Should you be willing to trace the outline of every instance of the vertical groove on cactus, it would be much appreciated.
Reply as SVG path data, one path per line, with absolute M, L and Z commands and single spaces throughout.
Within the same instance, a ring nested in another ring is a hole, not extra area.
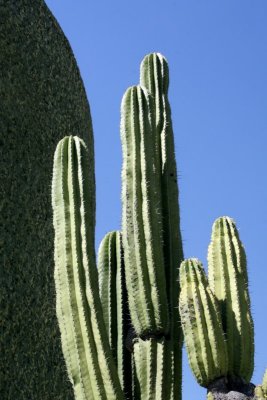
M 178 399 L 180 395 L 181 381 L 181 362 L 182 332 L 179 322 L 179 312 L 176 306 L 179 295 L 179 266 L 183 259 L 183 255 L 182 242 L 180 230 L 180 216 L 178 200 L 179 195 L 177 181 L 177 172 L 175 156 L 174 139 L 171 116 L 171 111 L 168 99 L 169 73 L 168 65 L 166 60 L 160 53 L 153 53 L 146 56 L 141 64 L 140 73 L 140 84 L 145 87 L 152 95 L 154 102 L 154 110 L 156 125 L 156 134 L 158 138 L 159 146 L 159 167 L 161 173 L 162 213 L 164 255 L 166 280 L 167 284 L 167 291 L 170 313 L 171 334 L 173 341 L 173 347 L 175 363 L 174 366 L 174 378 L 173 382 L 175 386 L 174 391 Z
M 86 145 L 76 137 L 67 137 L 59 142 L 55 153 L 52 188 L 52 196 L 55 236 L 55 280 L 57 299 L 57 313 L 61 334 L 62 346 L 69 376 L 74 388 L 75 395 L 77 400 L 97 399 L 111 399 L 118 400 L 123 398 L 115 365 L 112 360 L 111 353 L 106 334 L 98 290 L 97 270 L 95 264 L 94 241 L 95 212 L 94 177 L 88 164 Z
M 211 288 L 213 292 L 219 301 L 224 330 L 226 334 L 229 365 L 229 374 L 233 376 L 238 376 L 249 382 L 253 372 L 254 366 L 254 334 L 253 323 L 250 308 L 250 302 L 248 290 L 248 282 L 245 252 L 233 220 L 228 217 L 221 217 L 216 220 L 213 226 L 211 240 L 208 251 L 208 260 L 209 280 Z
M 122 196 L 123 212 L 122 216 L 123 234 L 123 243 L 125 254 L 125 263 L 126 279 L 132 323 L 138 335 L 149 333 L 168 333 L 169 327 L 169 320 L 163 255 L 161 209 L 160 178 L 160 173 L 158 169 L 157 156 L 158 147 L 155 136 L 155 129 L 153 125 L 151 98 L 147 91 L 139 86 L 128 88 L 122 100 L 121 134 L 123 153 L 123 168 L 122 173 L 123 187 Z
M 131 354 L 127 349 L 125 345 L 125 339 L 130 326 L 130 322 L 126 289 L 121 232 L 114 231 L 106 234 L 99 247 L 98 258 L 99 283 L 100 295 L 104 316 L 105 323 L 108 334 L 110 346 L 112 350 L 114 360 L 115 360 L 122 389 L 127 399 L 130 400 L 132 395 L 131 381 L 130 377 L 132 368 L 131 363 Z
M 98 255 L 98 268 L 99 284 L 100 298 L 102 306 L 105 324 L 108 335 L 110 346 L 115 360 L 117 360 L 117 345 L 118 329 L 117 324 L 118 320 L 117 311 L 117 274 L 118 270 L 116 254 L 116 231 L 107 234 L 100 244 Z
M 169 343 L 165 338 L 158 339 L 152 338 L 145 340 L 139 339 L 134 345 L 134 356 L 138 386 L 138 390 L 134 398 L 142 400 L 173 400 L 173 386 L 171 385 L 172 375 L 169 368 L 170 364 L 168 361 L 170 360 Z
M 189 259 L 182 262 L 180 272 L 180 282 L 181 288 L 179 309 L 190 366 L 197 380 L 200 385 L 206 387 L 215 379 L 227 374 L 228 367 L 226 346 L 221 322 L 218 310 L 218 305 L 215 297 L 210 289 L 201 263 L 195 259 Z

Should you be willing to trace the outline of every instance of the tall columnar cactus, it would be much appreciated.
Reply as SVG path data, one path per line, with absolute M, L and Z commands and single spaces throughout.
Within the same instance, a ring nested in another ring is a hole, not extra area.
M 61 335 L 62 346 L 69 377 L 73 385 L 76 398 L 80 400 L 93 399 L 122 399 L 123 397 L 108 341 L 99 297 L 97 273 L 95 262 L 94 239 L 95 213 L 94 174 L 88 162 L 88 155 L 85 143 L 76 137 L 66 137 L 60 141 L 55 152 L 52 188 L 52 200 L 54 216 L 55 242 L 55 279 L 57 298 L 57 314 Z
M 196 262 L 189 260 L 184 262 L 181 272 L 181 283 L 182 289 L 180 297 L 180 303 L 181 317 L 190 364 L 198 382 L 209 389 L 208 400 L 241 399 L 254 399 L 254 385 L 249 383 L 253 370 L 254 353 L 253 336 L 253 324 L 251 316 L 245 253 L 233 220 L 228 217 L 221 217 L 216 220 L 213 226 L 211 241 L 208 251 L 208 280 L 204 275 L 204 271 L 198 272 L 199 280 L 195 277 L 200 268 Z M 216 369 L 213 364 L 209 370 L 206 360 L 213 361 L 213 353 L 210 353 L 210 346 L 216 351 L 221 361 L 220 368 Z M 212 308 L 207 303 L 207 298 L 214 299 L 213 320 L 209 317 L 213 314 L 207 310 Z M 204 370 L 207 374 L 199 378 L 199 370 Z M 213 339 L 220 340 L 220 344 L 214 344 Z
M 177 298 L 179 294 L 179 286 L 177 283 L 179 279 L 179 269 L 178 267 L 183 259 L 183 253 L 180 226 L 180 216 L 178 200 L 177 170 L 175 156 L 174 137 L 171 116 L 171 111 L 168 99 L 169 77 L 169 70 L 167 61 L 160 53 L 153 53 L 146 56 L 141 64 L 140 73 L 140 84 L 145 87 L 152 94 L 154 105 L 154 117 L 156 124 L 156 134 L 159 139 L 159 158 L 161 173 L 162 224 L 163 228 L 163 240 L 164 262 L 170 317 L 170 330 L 172 339 L 172 364 L 174 380 L 174 392 L 178 393 L 180 389 L 180 379 L 176 378 L 182 374 L 181 365 L 182 333 L 179 320 L 179 314 L 177 306 Z
M 228 372 L 231 376 L 241 376 L 246 382 L 250 382 L 254 367 L 254 340 L 253 323 L 250 308 L 250 302 L 248 290 L 248 282 L 245 252 L 233 220 L 227 217 L 216 219 L 213 226 L 211 240 L 208 251 L 208 268 L 209 280 L 211 288 L 219 302 L 222 318 L 224 330 L 226 334 L 229 365 Z
M 155 124 L 153 118 L 153 105 L 151 96 L 143 87 L 136 86 L 128 89 L 123 98 L 122 105 L 121 137 L 123 150 L 122 193 L 123 210 L 122 219 L 122 228 L 125 263 L 126 280 L 129 297 L 129 305 L 133 326 L 138 336 L 149 334 L 167 334 L 169 330 L 169 318 L 163 252 L 160 181 L 160 172 L 158 168 L 159 148 L 159 142 L 155 134 Z
M 149 345 L 152 359 L 162 350 L 165 358 L 162 368 L 169 371 L 166 385 L 171 387 L 170 396 L 180 398 L 181 352 L 181 332 L 177 307 L 177 298 L 179 290 L 178 279 L 178 268 L 183 257 L 181 238 L 179 225 L 180 221 L 179 215 L 177 177 L 174 149 L 174 144 L 170 110 L 167 96 L 169 79 L 167 61 L 160 54 L 156 53 L 146 56 L 141 65 L 140 82 L 141 86 L 133 87 L 127 90 L 122 101 L 121 133 L 123 153 L 122 192 L 123 211 L 122 224 L 123 242 L 125 254 L 126 283 L 129 294 L 129 304 L 132 321 L 138 340 L 133 348 L 144 355 Z M 138 295 L 140 289 L 145 299 L 145 303 Z M 141 398 L 147 398 L 146 392 L 141 390 Z M 158 345 L 161 340 L 164 351 Z M 136 365 L 140 359 L 135 355 Z
M 63 351 L 69 376 L 74 388 L 76 400 L 181 400 L 181 355 L 182 333 L 179 325 L 181 321 L 191 367 L 199 384 L 208 389 L 208 400 L 253 400 L 266 398 L 266 373 L 262 385 L 256 387 L 249 382 L 253 371 L 253 324 L 250 309 L 245 253 L 233 221 L 227 217 L 219 218 L 214 224 L 208 253 L 209 273 L 208 279 L 198 259 L 185 260 L 180 267 L 180 286 L 178 281 L 179 267 L 183 257 L 180 229 L 177 178 L 171 117 L 167 95 L 168 87 L 168 68 L 166 60 L 158 52 L 145 57 L 141 65 L 141 85 L 130 87 L 123 97 L 121 109 L 121 134 L 123 153 L 122 186 L 122 232 L 109 232 L 101 242 L 98 255 L 98 271 L 96 267 L 94 246 L 95 202 L 94 168 L 90 167 L 86 145 L 77 137 L 67 137 L 59 142 L 55 154 L 52 190 L 55 236 L 55 277 L 58 319 Z M 178 296 L 180 315 L 177 305 Z

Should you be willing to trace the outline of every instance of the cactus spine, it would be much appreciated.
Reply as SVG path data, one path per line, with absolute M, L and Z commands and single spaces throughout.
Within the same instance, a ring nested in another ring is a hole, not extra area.
M 212 290 L 219 302 L 223 325 L 226 334 L 229 366 L 228 375 L 241 377 L 247 382 L 249 382 L 253 372 L 254 366 L 254 340 L 253 323 L 250 308 L 250 302 L 248 290 L 248 282 L 245 252 L 233 220 L 227 217 L 221 217 L 216 220 L 213 226 L 211 240 L 208 251 L 208 269 L 210 286 Z
M 214 380 L 222 376 L 226 375 L 228 366 L 226 345 L 217 303 L 216 299 L 209 287 L 202 265 L 197 259 L 189 259 L 182 262 L 180 272 L 180 283 L 181 289 L 179 307 L 187 351 L 191 368 L 198 382 L 202 386 L 207 387 Z
M 112 359 L 105 328 L 98 291 L 97 269 L 95 264 L 94 241 L 95 209 L 94 186 L 94 177 L 90 169 L 86 147 L 82 140 L 75 137 L 66 137 L 60 141 L 55 152 L 52 188 L 52 199 L 54 218 L 55 240 L 55 280 L 57 299 L 57 314 L 61 334 L 62 346 L 69 376 L 74 388 L 74 392 L 77 399 L 119 399 L 123 398 L 116 369 Z

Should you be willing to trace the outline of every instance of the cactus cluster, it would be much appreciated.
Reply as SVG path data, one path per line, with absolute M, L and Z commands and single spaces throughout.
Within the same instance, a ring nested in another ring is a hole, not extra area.
M 230 217 L 221 217 L 216 220 L 213 225 L 211 240 L 208 250 L 208 277 L 206 277 L 203 267 L 200 261 L 196 259 L 189 259 L 182 262 L 180 273 L 180 282 L 181 290 L 179 302 L 180 314 L 190 366 L 199 384 L 208 389 L 208 400 L 252 399 L 256 398 L 255 386 L 250 381 L 254 367 L 254 332 L 250 306 L 246 260 L 246 255 L 234 222 Z
M 55 237 L 55 274 L 57 313 L 61 333 L 62 347 L 69 375 L 77 399 L 181 399 L 181 357 L 182 335 L 178 317 L 177 300 L 179 293 L 178 268 L 183 258 L 179 219 L 177 178 L 171 117 L 167 95 L 169 78 L 167 62 L 162 55 L 155 53 L 147 56 L 142 62 L 140 84 L 129 88 L 123 97 L 121 109 L 121 135 L 123 154 L 122 183 L 122 232 L 110 232 L 105 236 L 100 245 L 98 256 L 98 269 L 96 265 L 94 243 L 95 207 L 93 170 L 88 163 L 85 144 L 77 137 L 67 137 L 60 141 L 55 152 L 52 191 Z
M 55 237 L 55 277 L 57 312 L 63 351 L 69 377 L 73 386 L 76 400 L 121 400 L 181 400 L 181 350 L 183 333 L 191 367 L 199 384 L 208 388 L 208 400 L 238 399 L 242 397 L 226 397 L 231 389 L 252 400 L 255 386 L 250 383 L 253 367 L 253 328 L 248 291 L 245 253 L 233 221 L 226 216 L 215 221 L 208 253 L 209 273 L 208 279 L 200 262 L 196 259 L 183 260 L 183 253 L 180 229 L 177 177 L 170 106 L 168 100 L 169 73 L 166 59 L 160 54 L 154 53 L 145 57 L 141 65 L 140 84 L 129 88 L 123 96 L 121 108 L 121 136 L 123 156 L 122 177 L 122 230 L 107 233 L 100 244 L 97 263 L 94 246 L 95 208 L 95 192 L 94 169 L 90 167 L 86 146 L 78 137 L 69 136 L 60 141 L 55 152 L 52 191 Z M 266 382 L 257 388 L 257 398 L 266 394 Z

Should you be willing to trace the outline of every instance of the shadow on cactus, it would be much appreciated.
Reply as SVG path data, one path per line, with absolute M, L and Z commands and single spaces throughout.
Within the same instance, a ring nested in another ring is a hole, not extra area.
M 208 388 L 208 398 L 213 400 L 236 399 L 253 399 L 254 385 L 249 383 L 253 369 L 253 329 L 248 291 L 245 254 L 233 221 L 228 218 L 220 218 L 215 222 L 209 252 L 209 278 L 205 276 L 202 265 L 197 259 L 183 260 L 178 199 L 177 174 L 170 106 L 167 98 L 169 79 L 168 66 L 164 57 L 156 52 L 145 57 L 141 65 L 140 85 L 130 87 L 123 97 L 121 109 L 121 136 L 123 156 L 122 177 L 122 232 L 108 232 L 100 244 L 97 269 L 94 245 L 95 215 L 95 185 L 94 168 L 89 163 L 88 152 L 83 140 L 69 135 L 60 141 L 55 152 L 52 188 L 53 217 L 55 234 L 55 278 L 57 314 L 63 353 L 76 400 L 181 400 L 181 354 L 183 330 L 191 367 L 200 385 Z M 256 390 L 258 398 L 266 396 L 266 379 Z M 239 392 L 240 397 L 229 397 L 229 391 Z M 179 284 L 179 268 L 181 264 L 180 285 Z

